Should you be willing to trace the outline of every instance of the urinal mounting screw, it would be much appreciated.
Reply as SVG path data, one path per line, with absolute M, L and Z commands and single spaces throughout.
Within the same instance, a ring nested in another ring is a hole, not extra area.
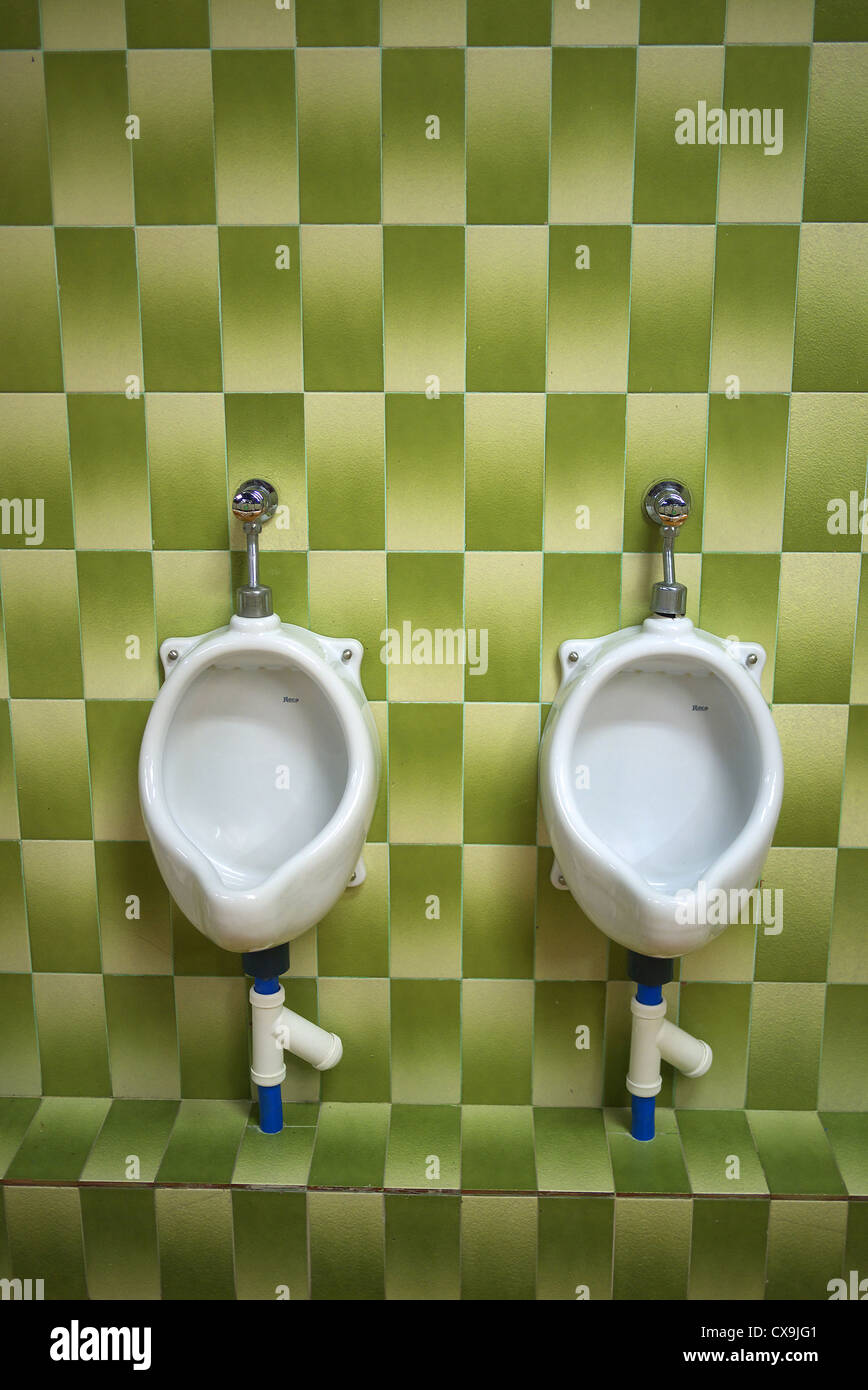
M 352 659 L 353 653 L 351 649 L 348 648 L 343 650 L 341 656 L 341 660 L 345 663 L 349 662 Z
M 167 654 L 167 660 L 172 661 L 176 660 L 178 657 L 178 651 L 172 648 Z
M 749 653 L 746 659 L 746 664 L 749 666 L 753 666 L 757 663 L 758 657 L 756 653 Z
M 578 661 L 579 657 L 579 653 L 576 651 L 571 651 L 568 656 L 568 661 L 572 664 Z
M 566 887 L 566 881 L 563 875 L 559 875 L 558 882 L 561 887 Z

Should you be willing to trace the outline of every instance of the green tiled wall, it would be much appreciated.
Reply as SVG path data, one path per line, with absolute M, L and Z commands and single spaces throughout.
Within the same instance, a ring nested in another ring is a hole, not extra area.
M 784 931 L 773 936 L 739 925 L 681 963 L 671 1012 L 713 1044 L 716 1063 L 701 1081 L 666 1077 L 663 1100 L 678 1107 L 685 1152 L 716 1114 L 823 1111 L 845 1127 L 868 1102 L 868 601 L 859 602 L 868 541 L 857 524 L 866 489 L 864 100 L 868 27 L 860 0 L 596 0 L 584 9 L 569 0 L 292 0 L 6 0 L 0 33 L 0 498 L 42 500 L 41 543 L 3 510 L 0 555 L 0 1096 L 49 1096 L 64 1134 L 73 1100 L 102 1135 L 84 1176 L 101 1176 L 99 1145 L 123 1145 L 131 1108 L 149 1101 L 173 1137 L 152 1159 L 178 1182 L 266 1181 L 270 1159 L 251 1136 L 232 1170 L 249 1096 L 246 987 L 237 961 L 202 938 L 172 905 L 151 857 L 135 797 L 138 742 L 158 684 L 157 643 L 225 622 L 243 556 L 227 498 L 245 475 L 273 479 L 289 512 L 263 535 L 263 570 L 282 618 L 365 642 L 363 677 L 387 754 L 363 884 L 293 948 L 289 1001 L 344 1034 L 345 1060 L 325 1077 L 290 1062 L 288 1099 L 324 1103 L 311 1185 L 339 1186 L 323 1146 L 332 1109 L 370 1159 L 370 1175 L 348 1185 L 379 1187 L 391 1101 L 390 1188 L 413 1188 L 394 1129 L 430 1107 L 434 1129 L 463 1104 L 464 1173 L 445 1186 L 486 1189 L 498 1145 L 512 1191 L 564 1189 L 533 1170 L 532 1116 L 623 1105 L 629 1016 L 626 960 L 549 881 L 551 853 L 536 807 L 536 754 L 562 641 L 641 620 L 658 560 L 638 503 L 647 484 L 668 471 L 689 483 L 696 503 L 678 561 L 695 621 L 767 646 L 763 683 L 785 748 L 786 797 L 764 882 L 784 890 Z M 113 1260 L 111 1226 L 142 1230 L 137 1297 L 157 1288 L 157 1231 L 164 1293 L 184 1289 L 192 1265 L 208 1264 L 215 1298 L 230 1288 L 232 1219 L 244 1207 L 246 1242 L 235 1250 L 238 1294 L 258 1296 L 253 1231 L 305 1225 L 304 1206 L 230 1190 L 213 1227 L 196 1192 L 81 1193 L 85 1251 L 74 1242 L 75 1192 L 6 1190 L 10 1246 L 36 1217 L 53 1225 L 71 1290 Z M 568 1222 L 540 1197 L 538 1227 L 504 1196 L 462 1211 L 463 1296 L 519 1296 L 584 1281 L 566 1259 Z M 313 1294 L 382 1286 L 383 1199 L 321 1192 L 310 1196 Z M 426 1216 L 400 1194 L 385 1198 L 386 1291 L 413 1288 L 413 1240 L 429 1244 L 437 1288 L 455 1292 L 459 1214 L 450 1197 Z M 781 110 L 784 146 L 675 144 L 674 111 L 697 104 Z M 487 631 L 488 669 L 382 663 L 381 632 L 404 625 Z M 649 1230 L 680 1242 L 657 1196 L 632 1209 L 615 1197 L 616 1296 L 633 1296 Z M 706 1295 L 725 1210 L 702 1198 L 672 1274 L 672 1294 Z M 808 1284 L 790 1256 L 806 1211 L 794 1201 L 769 1232 L 769 1280 L 785 1297 Z M 732 1208 L 733 1239 L 761 1272 L 768 1224 L 760 1166 L 755 1200 Z M 217 1106 L 209 1177 L 173 1120 L 178 1103 Z M 569 1190 L 629 1193 L 634 1153 L 612 1134 L 613 1180 L 572 1174 Z M 675 1129 L 659 1138 L 657 1192 L 692 1193 Z M 612 1200 L 572 1213 L 576 1228 L 611 1246 Z M 295 1124 L 281 1152 L 303 1186 L 314 1143 Z M 347 1209 L 371 1232 L 347 1266 L 341 1233 Z M 506 1273 L 491 1262 L 501 1231 L 515 1247 Z M 587 1264 L 611 1288 L 611 1263 L 593 1246 Z M 849 528 L 829 530 L 829 500 L 842 498 Z M 829 1215 L 825 1240 L 837 1250 L 845 1230 Z

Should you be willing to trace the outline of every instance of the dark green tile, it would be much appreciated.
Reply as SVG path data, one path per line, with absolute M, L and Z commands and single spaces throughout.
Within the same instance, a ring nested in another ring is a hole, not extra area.
M 298 46 L 377 46 L 379 42 L 379 0 L 296 0 L 296 33 Z
M 309 1297 L 308 1283 L 306 1199 L 303 1193 L 233 1191 L 232 1196 L 236 1297 L 247 1300 L 305 1300 Z
M 538 1261 L 537 1298 L 569 1301 L 611 1299 L 614 1205 L 612 1198 L 597 1197 L 540 1197 L 538 1204 Z
M 82 1182 L 154 1182 L 178 1112 L 178 1102 L 173 1100 L 149 1100 L 115 1099 L 81 1173 Z
M 158 1183 L 209 1184 L 224 1185 L 231 1181 L 240 1144 L 249 1113 L 249 1103 L 238 1100 L 186 1100 L 181 1103 L 170 1140 L 157 1175 Z
M 154 1198 L 150 1189 L 100 1188 L 82 1189 L 80 1194 L 83 1237 L 89 1296 L 91 1300 L 155 1300 L 160 1298 L 160 1276 Z
M 855 1112 L 835 1113 L 822 1111 L 819 1116 L 832 1148 L 836 1165 L 851 1196 L 868 1197 L 868 1114 Z
M 721 1200 L 699 1198 L 693 1205 L 689 1298 L 703 1300 L 762 1299 L 764 1295 L 769 1202 L 760 1198 Z
M 222 1191 L 182 1188 L 157 1188 L 156 1204 L 163 1298 L 169 1300 L 231 1300 L 235 1296 L 231 1194 L 229 1190 Z
M 551 5 L 548 0 L 467 0 L 467 46 L 494 47 L 512 45 L 525 46 L 548 46 L 551 41 Z
M 316 1143 L 308 1181 L 311 1188 L 381 1188 L 383 1184 L 390 1107 L 386 1104 L 323 1103 L 320 1111 Z
M 392 1104 L 384 1182 L 386 1188 L 429 1190 L 458 1189 L 461 1183 L 461 1109 L 457 1106 L 444 1105 Z
M 157 49 L 210 48 L 209 10 L 208 0 L 125 0 L 127 44 L 129 48 Z
M 310 1192 L 308 1202 L 311 1284 L 311 1298 L 326 1300 L 382 1300 L 384 1296 L 384 1246 L 383 1195 L 378 1193 Z
M 677 1132 L 667 1131 L 668 1118 L 658 1108 L 657 1131 L 653 1140 L 646 1142 L 635 1140 L 626 1130 L 610 1128 L 609 1141 L 616 1193 L 628 1194 L 678 1194 L 690 1192 L 690 1181 L 685 1166 L 680 1137 Z
M 744 1112 L 735 1110 L 679 1110 L 677 1116 L 683 1151 L 691 1186 L 692 1192 L 724 1195 L 767 1194 L 768 1188 Z
M 385 1264 L 386 1297 L 391 1300 L 453 1300 L 460 1298 L 460 1201 L 458 1197 L 442 1194 L 431 1200 L 423 1200 L 417 1196 L 387 1194 L 385 1200 Z
M 232 1184 L 282 1187 L 303 1186 L 307 1181 L 316 1134 L 315 1125 L 294 1125 L 291 1105 L 284 1108 L 284 1127 L 279 1134 L 264 1134 L 259 1127 L 257 1116 L 253 1117 L 246 1127 L 232 1177 Z
M 771 1194 L 775 1196 L 832 1196 L 845 1195 L 846 1191 L 835 1162 L 833 1151 L 817 1114 L 813 1112 L 797 1111 L 747 1110 L 747 1116 Z
M 40 1099 L 33 1097 L 11 1097 L 0 1099 L 0 1179 L 4 1176 L 7 1168 L 17 1153 L 29 1126 L 40 1106 Z
M 641 7 L 640 44 L 688 45 L 693 44 L 719 44 L 724 41 L 726 0 L 704 0 L 701 5 L 692 0 L 643 0 Z
M 11 49 L 20 49 L 39 48 L 41 40 L 39 0 L 6 0 L 0 10 L 0 48 Z
M 534 1150 L 533 1114 L 529 1106 L 482 1105 L 462 1107 L 462 1189 L 469 1192 L 514 1191 L 536 1191 L 536 1176 Z
M 613 1192 L 614 1184 L 602 1110 L 565 1106 L 561 1107 L 534 1107 L 534 1120 L 537 1182 L 540 1191 L 565 1192 Z
M 75 1181 L 79 1179 L 85 1162 L 109 1109 L 110 1101 L 103 1098 L 61 1097 L 46 1097 L 42 1103 L 5 1175 L 7 1180 L 46 1181 Z

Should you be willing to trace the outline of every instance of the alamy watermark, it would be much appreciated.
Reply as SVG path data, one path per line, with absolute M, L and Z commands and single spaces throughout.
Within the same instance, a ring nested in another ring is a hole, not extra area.
M 675 895 L 675 920 L 678 925 L 700 925 L 723 926 L 738 923 L 762 925 L 764 935 L 779 935 L 783 928 L 783 890 L 758 887 L 750 889 L 738 889 L 708 888 L 704 880 L 700 880 L 695 889 L 679 889 Z
M 44 526 L 44 498 L 0 498 L 0 534 L 5 536 L 12 534 L 24 536 L 25 545 L 37 546 L 43 543 L 45 533 Z
M 401 628 L 386 628 L 380 634 L 381 649 L 380 660 L 386 665 L 456 665 L 469 667 L 469 675 L 486 675 L 488 668 L 488 630 L 471 628 L 443 629 L 415 628 L 410 620 L 402 623 Z
M 675 142 L 680 145 L 762 145 L 764 155 L 778 156 L 783 150 L 783 108 L 733 108 L 728 111 L 719 107 L 709 107 L 704 100 L 699 100 L 695 111 L 687 106 L 675 111 Z

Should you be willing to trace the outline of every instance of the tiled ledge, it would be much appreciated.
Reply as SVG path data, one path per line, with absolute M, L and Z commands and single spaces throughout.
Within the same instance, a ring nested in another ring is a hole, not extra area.
M 285 1129 L 277 1136 L 260 1133 L 255 1105 L 241 1100 L 111 1100 L 107 1098 L 46 1097 L 0 1099 L 0 1179 L 5 1185 L 50 1184 L 308 1188 L 312 1190 L 552 1195 L 759 1196 L 828 1199 L 868 1198 L 868 1114 L 850 1112 L 674 1110 L 658 1107 L 656 1141 L 638 1144 L 629 1135 L 627 1110 L 490 1105 L 417 1105 L 362 1103 L 287 1104 Z
M 262 1136 L 249 1102 L 14 1098 L 0 1103 L 0 1278 L 44 1278 L 46 1298 L 141 1299 L 364 1299 L 574 1299 L 585 1291 L 591 1299 L 828 1299 L 829 1281 L 868 1271 L 868 1115 L 847 1113 L 659 1110 L 658 1137 L 652 1145 L 636 1145 L 626 1130 L 627 1111 L 496 1106 L 423 1106 L 343 1103 L 287 1106 L 287 1126 L 280 1136 Z

